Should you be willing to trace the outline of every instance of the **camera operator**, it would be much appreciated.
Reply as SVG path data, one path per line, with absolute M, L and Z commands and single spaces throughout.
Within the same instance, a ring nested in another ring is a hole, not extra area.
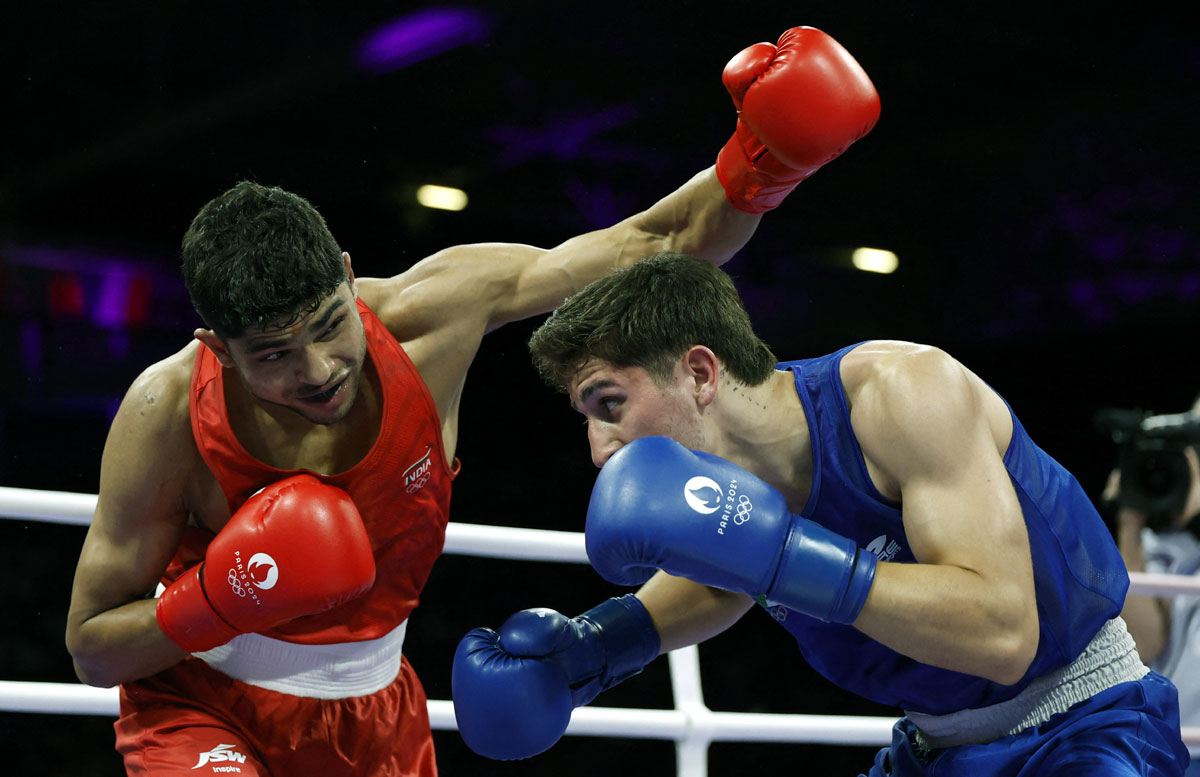
M 1111 473 L 1102 496 L 1102 511 L 1108 518 L 1129 571 L 1189 575 L 1200 573 L 1200 396 L 1188 412 L 1170 415 L 1144 415 L 1138 411 L 1103 411 L 1096 420 L 1118 445 L 1118 465 Z M 1200 726 L 1200 597 L 1193 595 L 1166 597 L 1128 595 L 1122 613 L 1143 662 L 1173 681 L 1179 690 L 1181 725 Z M 1188 777 L 1200 776 L 1200 749 L 1193 748 Z

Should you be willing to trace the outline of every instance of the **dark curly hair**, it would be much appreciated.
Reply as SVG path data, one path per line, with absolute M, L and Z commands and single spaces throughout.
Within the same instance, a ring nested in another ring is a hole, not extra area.
M 316 208 L 308 200 L 279 188 L 243 181 L 201 207 L 182 240 L 182 272 L 194 307 L 207 326 L 223 339 L 238 337 L 251 327 L 286 326 L 311 312 L 347 278 L 341 250 Z

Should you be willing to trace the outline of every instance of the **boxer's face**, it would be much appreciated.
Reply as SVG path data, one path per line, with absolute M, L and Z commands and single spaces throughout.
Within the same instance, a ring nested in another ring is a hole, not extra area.
M 293 411 L 314 424 L 332 424 L 346 417 L 352 406 L 360 384 L 366 353 L 366 342 L 362 321 L 357 308 L 352 281 L 347 281 L 323 301 L 316 310 L 288 326 L 249 330 L 245 335 L 226 341 L 227 356 L 222 361 L 231 360 L 247 390 L 258 400 Z
M 589 444 L 593 463 L 599 468 L 621 447 L 632 440 L 647 436 L 668 436 L 691 449 L 704 449 L 704 432 L 688 377 L 678 364 L 670 382 L 660 386 L 643 367 L 617 367 L 603 360 L 593 359 L 584 364 L 567 382 L 567 388 L 573 407 L 586 417 Z

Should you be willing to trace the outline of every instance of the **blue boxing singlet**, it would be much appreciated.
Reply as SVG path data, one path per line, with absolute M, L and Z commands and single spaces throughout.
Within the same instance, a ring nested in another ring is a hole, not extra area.
M 994 704 L 1014 697 L 1035 678 L 1073 662 L 1107 621 L 1120 615 L 1129 579 L 1112 536 L 1081 486 L 1067 470 L 1034 444 L 1014 414 L 1012 437 L 1004 461 L 1024 515 L 1029 536 L 1040 629 L 1039 648 L 1025 676 L 1015 685 L 1001 685 L 986 679 L 920 663 L 890 649 L 848 625 L 828 623 L 781 606 L 770 606 L 769 613 L 795 637 L 809 665 L 840 687 L 880 703 L 935 715 Z M 801 515 L 849 538 L 886 562 L 915 563 L 903 527 L 900 504 L 882 496 L 872 483 L 852 428 L 839 369 L 842 357 L 856 346 L 849 346 L 826 356 L 782 363 L 777 368 L 791 371 L 810 429 L 813 462 L 812 489 Z

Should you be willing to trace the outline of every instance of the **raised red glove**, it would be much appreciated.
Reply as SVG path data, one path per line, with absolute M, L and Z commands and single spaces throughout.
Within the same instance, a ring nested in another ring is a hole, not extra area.
M 188 570 L 164 590 L 157 603 L 156 616 L 160 627 L 173 642 L 188 652 L 203 651 L 224 644 L 240 633 L 262 631 L 301 616 L 323 612 L 367 592 L 375 581 L 375 566 L 370 542 L 357 508 L 347 493 L 306 473 L 269 485 L 244 503 L 208 546 L 204 562 Z
M 796 185 L 845 151 L 854 142 L 869 133 L 880 115 L 880 102 L 876 90 L 862 67 L 837 41 L 813 27 L 795 27 L 782 34 L 777 45 L 758 43 L 737 54 L 725 67 L 722 79 L 739 113 L 735 132 L 718 155 L 716 171 L 731 205 L 748 213 L 761 213 L 776 207 Z

